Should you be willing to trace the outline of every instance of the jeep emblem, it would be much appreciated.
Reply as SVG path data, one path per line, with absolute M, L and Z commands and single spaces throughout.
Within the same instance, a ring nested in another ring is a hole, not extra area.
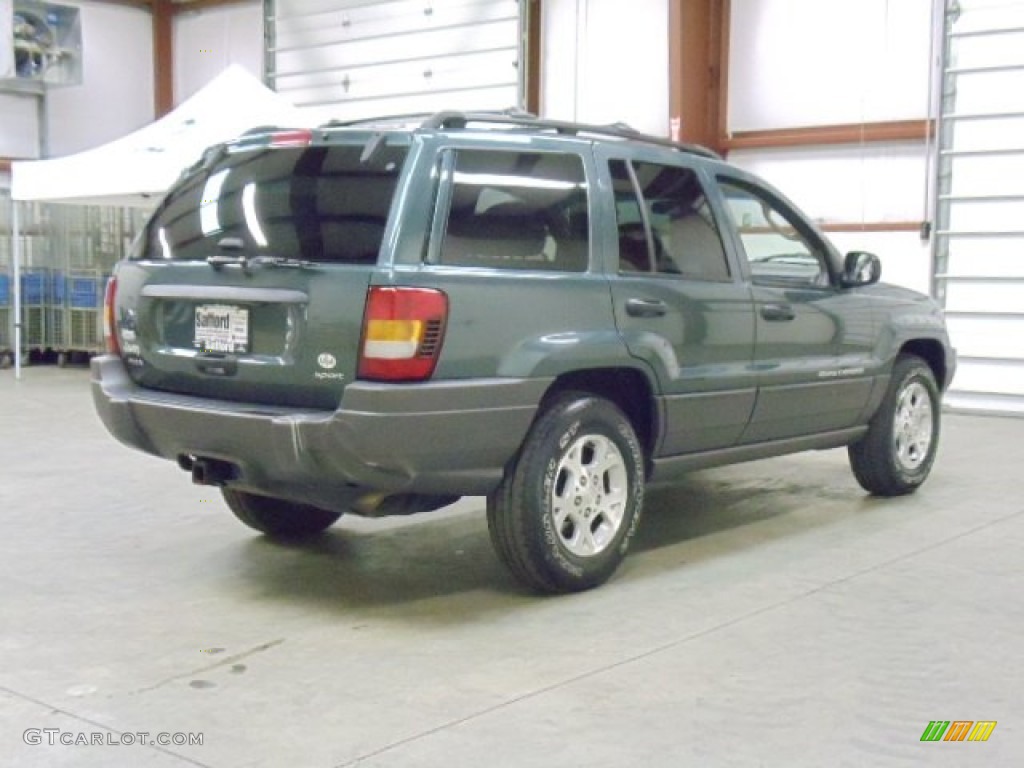
M 324 369 L 329 370 L 333 369 L 337 366 L 337 361 L 335 357 L 328 353 L 321 353 L 318 357 L 317 361 L 319 366 Z

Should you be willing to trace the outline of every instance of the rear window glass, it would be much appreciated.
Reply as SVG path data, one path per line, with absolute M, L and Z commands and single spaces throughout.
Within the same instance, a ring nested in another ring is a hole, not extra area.
M 408 151 L 406 146 L 384 146 L 366 163 L 361 163 L 362 145 L 251 149 L 226 154 L 219 162 L 184 179 L 171 192 L 148 225 L 143 256 L 150 259 L 197 260 L 238 250 L 251 255 L 267 255 L 321 262 L 368 264 L 376 263 L 399 174 Z

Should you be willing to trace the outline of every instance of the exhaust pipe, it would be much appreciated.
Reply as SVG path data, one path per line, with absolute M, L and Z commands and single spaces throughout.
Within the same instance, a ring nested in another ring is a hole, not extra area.
M 184 470 L 191 473 L 193 483 L 199 485 L 222 486 L 237 478 L 238 474 L 237 467 L 229 462 L 217 459 L 198 457 L 183 454 L 178 457 L 178 464 Z

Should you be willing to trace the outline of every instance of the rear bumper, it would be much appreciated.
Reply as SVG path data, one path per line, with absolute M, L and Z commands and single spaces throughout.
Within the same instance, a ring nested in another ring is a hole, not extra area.
M 505 467 L 522 442 L 551 379 L 496 379 L 400 385 L 355 382 L 348 385 L 338 411 L 308 411 L 200 398 L 144 389 L 133 383 L 119 358 L 108 355 L 91 360 L 92 395 L 100 419 L 115 438 L 129 446 L 173 461 L 188 456 L 226 461 L 235 467 L 230 486 L 287 498 L 339 509 L 368 492 L 479 495 L 489 493 L 500 481 Z

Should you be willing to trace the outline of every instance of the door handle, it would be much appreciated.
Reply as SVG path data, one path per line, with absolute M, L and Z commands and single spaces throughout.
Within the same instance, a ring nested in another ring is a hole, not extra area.
M 772 303 L 763 305 L 760 311 L 763 318 L 767 321 L 781 322 L 790 321 L 795 318 L 795 313 L 790 304 L 778 304 Z
M 635 298 L 627 300 L 625 305 L 627 314 L 633 317 L 647 318 L 664 316 L 668 312 L 668 307 L 666 303 L 660 300 L 640 299 Z

